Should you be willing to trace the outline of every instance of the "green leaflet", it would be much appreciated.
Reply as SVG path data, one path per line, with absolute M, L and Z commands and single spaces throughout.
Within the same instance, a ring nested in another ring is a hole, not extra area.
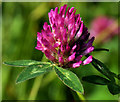
M 92 64 L 97 70 L 103 74 L 113 82 L 115 82 L 115 80 L 113 76 L 113 74 L 107 67 L 107 66 L 100 61 L 94 58 L 93 59 Z
M 111 94 L 115 95 L 120 93 L 120 86 L 114 83 L 110 83 L 109 85 L 108 83 L 108 88 Z
M 101 48 L 97 48 L 92 51 L 109 51 L 109 49 Z
M 48 62 L 43 62 L 32 60 L 16 60 L 18 61 L 14 61 L 4 62 L 4 64 L 11 65 L 11 66 L 24 67 L 32 65 L 46 64 L 51 64 Z
M 80 81 L 76 75 L 77 74 L 75 74 L 72 72 L 66 69 L 60 68 L 62 67 L 55 66 L 54 68 L 56 73 L 62 82 L 69 87 L 75 91 L 79 92 L 83 94 L 84 92 L 83 86 L 82 85 Z
M 97 75 L 89 75 L 91 76 L 86 76 L 82 78 L 82 80 L 90 83 L 101 85 L 107 85 L 111 82 L 105 78 L 101 77 Z
M 45 73 L 51 70 L 52 70 L 53 67 L 52 64 L 42 64 L 38 65 L 32 65 L 27 67 L 21 72 L 16 81 L 16 83 L 19 83 L 24 81 L 35 77 Z

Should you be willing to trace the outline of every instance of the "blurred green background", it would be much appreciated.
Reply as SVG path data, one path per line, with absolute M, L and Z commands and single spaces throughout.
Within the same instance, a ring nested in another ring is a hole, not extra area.
M 51 9 L 57 7 L 55 6 L 60 6 L 66 3 L 45 2 L 47 3 L 41 2 L 5 2 L 3 3 L 2 4 L 2 61 L 10 61 L 28 59 L 43 61 L 47 61 L 46 57 L 44 56 L 42 52 L 35 49 L 36 43 L 36 38 L 37 32 L 40 32 L 45 21 L 49 22 L 48 17 L 48 13 Z M 67 87 L 59 80 L 54 71 L 48 73 L 42 76 L 23 82 L 19 84 L 15 84 L 16 79 L 18 74 L 24 69 L 22 68 L 17 68 L 9 66 L 7 66 L 3 64 L 2 67 L 2 99 L 5 100 L 26 100 L 30 99 L 32 100 L 36 99 L 37 100 L 71 100 L 78 99 L 76 93 Z M 75 7 L 77 10 L 76 14 L 80 14 L 85 25 L 90 29 L 90 24 L 93 19 L 98 16 L 103 15 L 113 18 L 117 21 L 118 19 L 118 3 L 100 2 L 96 3 L 90 2 L 70 2 L 66 4 L 71 7 Z M 118 35 L 114 35 L 109 41 L 102 43 L 94 43 L 95 48 L 107 48 L 111 51 L 107 52 L 93 52 L 92 54 L 97 58 L 103 62 L 109 67 L 112 72 L 118 73 Z M 114 96 L 108 92 L 107 86 L 103 86 L 95 85 L 88 83 L 82 81 L 85 90 L 85 94 L 84 95 L 87 100 L 117 100 L 118 96 L 116 95 Z M 95 74 L 101 75 L 98 71 L 93 68 L 91 64 L 83 66 L 73 70 L 78 76 L 81 79 L 83 76 Z

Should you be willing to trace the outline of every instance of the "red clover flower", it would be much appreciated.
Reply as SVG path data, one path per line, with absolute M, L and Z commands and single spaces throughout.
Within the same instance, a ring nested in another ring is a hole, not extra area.
M 71 67 L 72 68 L 76 68 L 80 66 L 81 64 L 84 65 L 89 64 L 92 60 L 92 56 L 90 56 L 86 59 L 82 61 L 81 58 L 94 50 L 94 47 L 92 46 L 93 40 L 94 42 L 94 38 L 93 36 L 90 40 L 89 37 L 90 33 L 88 33 L 88 29 L 87 28 L 83 23 L 83 21 L 81 21 L 80 14 L 76 14 L 75 16 L 76 8 L 74 11 L 74 7 L 71 8 L 69 7 L 66 12 L 67 5 L 66 4 L 63 6 L 61 6 L 60 11 L 60 13 L 58 13 L 58 7 L 55 8 L 55 10 L 51 9 L 52 10 L 48 13 L 50 25 L 46 24 L 48 23 L 46 21 L 43 26 L 43 31 L 42 29 L 40 34 L 38 31 L 37 36 L 37 47 L 34 47 L 38 50 L 41 50 L 46 56 L 48 59 L 55 63 L 59 66 L 63 68 L 67 68 Z
M 116 35 L 120 32 L 117 31 L 120 31 L 120 28 L 117 21 L 115 19 L 105 16 L 99 16 L 95 17 L 91 22 L 90 27 L 90 33 L 91 33 L 90 37 L 93 36 L 95 36 L 96 40 L 96 42 L 102 43 L 106 42 L 112 38 L 114 38 L 112 37 Z

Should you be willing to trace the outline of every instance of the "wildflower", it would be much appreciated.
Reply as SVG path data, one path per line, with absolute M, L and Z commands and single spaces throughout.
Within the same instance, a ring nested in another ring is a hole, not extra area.
M 45 54 L 48 59 L 55 63 L 59 66 L 63 68 L 70 68 L 68 67 L 76 68 L 80 66 L 81 64 L 84 65 L 89 64 L 92 60 L 92 56 L 90 56 L 86 59 L 83 61 L 81 60 L 83 56 L 84 56 L 93 51 L 94 49 L 93 45 L 92 47 L 93 40 L 94 42 L 94 38 L 93 36 L 90 40 L 89 37 L 89 35 L 87 27 L 84 24 L 82 20 L 81 22 L 80 14 L 75 15 L 76 9 L 75 10 L 73 6 L 72 8 L 69 7 L 66 12 L 67 5 L 66 4 L 63 6 L 61 6 L 60 11 L 60 13 L 58 13 L 58 7 L 55 8 L 55 10 L 51 9 L 52 10 L 48 13 L 50 25 L 46 24 L 48 23 L 46 21 L 43 26 L 43 31 L 42 29 L 40 34 L 38 31 L 37 36 L 37 47 L 34 47 L 38 50 L 40 50 Z
M 96 42 L 100 42 L 98 43 L 102 42 L 105 42 L 114 36 L 118 34 L 118 29 L 120 29 L 120 27 L 118 27 L 118 24 L 116 20 L 115 19 L 104 16 L 99 16 L 94 19 L 93 20 L 90 25 L 91 29 L 90 30 L 91 36 L 90 34 L 91 37 L 94 36 L 96 37 Z

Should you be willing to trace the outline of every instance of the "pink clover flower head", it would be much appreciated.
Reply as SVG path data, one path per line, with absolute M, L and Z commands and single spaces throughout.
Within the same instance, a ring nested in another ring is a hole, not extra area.
M 102 41 L 102 43 L 107 41 L 113 37 L 114 36 L 118 34 L 119 32 L 118 33 L 119 30 L 117 29 L 120 29 L 119 24 L 118 26 L 117 20 L 114 19 L 106 16 L 98 16 L 94 18 L 91 23 L 90 26 L 91 30 L 90 28 L 90 33 L 91 33 L 90 37 L 95 36 L 96 38 L 96 42 L 97 42 L 101 43 Z
M 58 13 L 58 7 L 55 8 L 55 10 L 51 9 L 52 10 L 48 13 L 50 25 L 47 24 L 47 22 L 44 23 L 43 28 L 40 33 L 38 31 L 37 36 L 37 47 L 34 47 L 38 50 L 41 50 L 46 56 L 48 59 L 55 63 L 59 66 L 63 68 L 67 68 L 71 67 L 72 68 L 76 68 L 80 66 L 81 64 L 84 65 L 89 64 L 92 60 L 92 56 L 90 56 L 86 59 L 83 61 L 81 60 L 83 56 L 84 56 L 93 51 L 94 49 L 94 47 L 92 45 L 94 40 L 94 36 L 90 39 L 89 40 L 89 35 L 87 27 L 84 24 L 82 20 L 81 22 L 80 14 L 76 14 L 75 16 L 76 9 L 68 7 L 67 11 L 66 9 L 67 7 L 66 3 L 64 6 L 61 6 L 60 11 L 60 13 Z

